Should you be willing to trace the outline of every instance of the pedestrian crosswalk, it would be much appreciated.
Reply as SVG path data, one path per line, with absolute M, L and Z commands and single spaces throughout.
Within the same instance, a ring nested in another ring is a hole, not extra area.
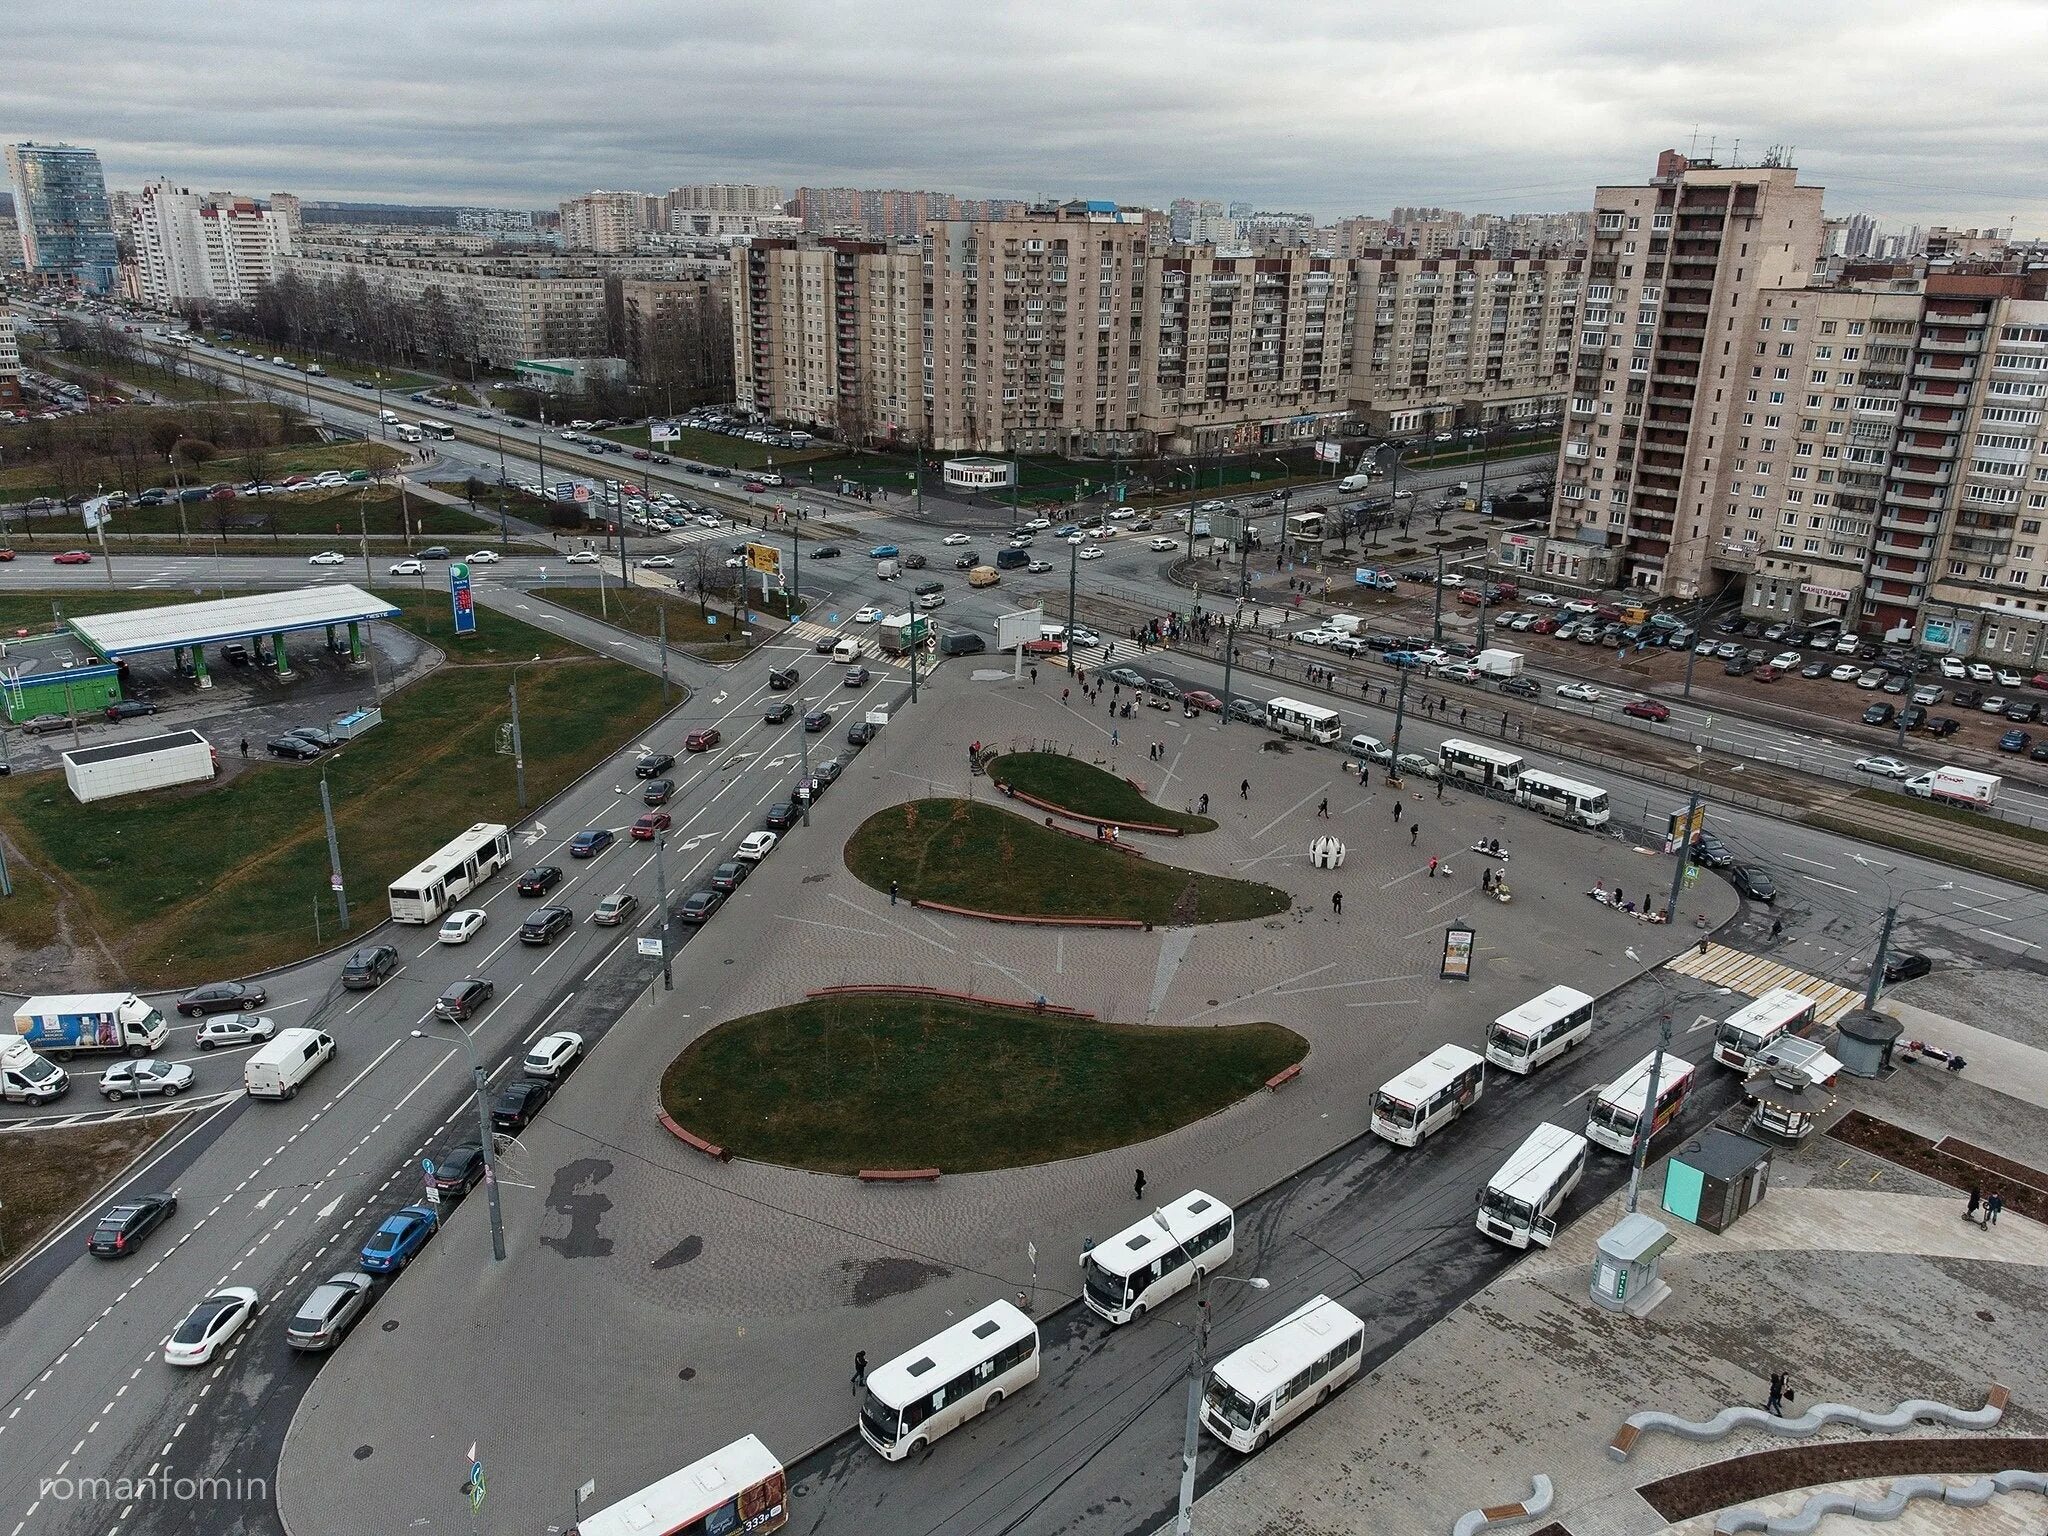
M 822 639 L 858 636 L 858 629 L 836 628 L 810 620 L 798 620 L 785 631 L 785 637 L 813 647 Z M 868 642 L 862 658 L 864 663 L 908 670 L 910 659 L 884 653 L 874 642 Z M 936 668 L 942 658 L 939 654 L 929 651 L 919 659 L 920 675 L 927 675 Z
M 1828 1025 L 1861 1004 L 1861 993 L 1781 963 L 1711 942 L 1702 950 L 1695 945 L 1668 962 L 1668 968 L 1708 984 L 1725 987 L 1754 998 L 1779 987 L 1817 1000 L 1816 1019 Z

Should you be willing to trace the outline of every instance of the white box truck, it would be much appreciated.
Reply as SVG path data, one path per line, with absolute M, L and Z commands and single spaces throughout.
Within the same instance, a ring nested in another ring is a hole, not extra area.
M 15 1039 L 0 1043 L 0 1100 L 35 1104 L 51 1102 L 67 1093 L 70 1084 L 68 1074 L 37 1053 L 25 1040 Z
M 47 995 L 28 997 L 14 1012 L 13 1034 L 60 1061 L 80 1052 L 123 1052 L 136 1058 L 157 1050 L 168 1038 L 168 1029 L 161 1012 L 135 993 L 108 993 Z
M 1523 669 L 1524 657 L 1522 653 L 1505 649 L 1487 649 L 1481 651 L 1471 664 L 1484 677 L 1497 681 L 1501 681 L 1521 675 Z
M 1987 812 L 1993 808 L 2002 779 L 1998 776 L 1951 766 L 1943 766 L 1904 781 L 1901 787 L 1907 794 Z
M 63 752 L 62 757 L 67 784 L 76 799 L 83 803 L 210 779 L 218 772 L 218 755 L 208 740 L 197 731 L 181 730 Z

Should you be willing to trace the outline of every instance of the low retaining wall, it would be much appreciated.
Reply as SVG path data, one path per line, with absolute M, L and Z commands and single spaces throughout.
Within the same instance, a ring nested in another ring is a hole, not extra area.
M 1093 835 L 1071 828 L 1060 826 L 1050 814 L 1044 821 L 1044 825 L 1048 830 L 1097 847 L 1102 847 L 1141 859 L 1147 857 L 1140 849 L 1102 836 L 1099 831 Z M 1098 828 L 1113 826 L 1121 828 L 1122 823 L 1098 823 Z
M 942 1176 L 940 1170 L 936 1167 L 920 1169 L 861 1169 L 857 1176 L 860 1181 L 870 1183 L 935 1182 Z
M 991 913 L 952 904 L 913 898 L 912 905 L 920 908 L 1001 923 L 1059 927 L 1143 929 L 1149 926 L 1141 920 L 1131 919 L 1018 915 Z
M 665 1111 L 659 1111 L 656 1116 L 661 1125 L 683 1143 L 721 1162 L 730 1162 L 732 1154 L 729 1149 L 710 1142 L 681 1126 Z
M 1099 826 L 1115 825 L 1118 829 L 1164 836 L 1178 837 L 1186 835 L 1181 829 L 1161 825 L 1104 818 L 1072 810 L 1021 791 L 1012 786 L 1003 790 L 1007 797 L 1066 818 Z M 1133 789 L 1142 792 L 1142 787 L 1126 779 Z
M 938 998 L 980 1005 L 1093 1020 L 1097 1015 L 1085 1010 L 1033 1000 L 1021 1001 L 987 997 L 975 994 L 919 985 L 881 984 L 842 984 L 809 990 L 806 995 L 811 998 L 840 995 L 891 995 Z

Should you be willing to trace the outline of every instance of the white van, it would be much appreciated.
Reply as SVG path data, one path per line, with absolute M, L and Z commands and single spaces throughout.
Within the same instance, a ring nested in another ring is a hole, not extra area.
M 288 1100 L 294 1097 L 301 1085 L 334 1056 L 336 1048 L 332 1037 L 322 1030 L 294 1026 L 283 1030 L 250 1056 L 245 1064 L 245 1089 L 251 1097 Z
M 858 661 L 863 653 L 863 644 L 858 638 L 849 636 L 840 640 L 835 646 L 831 654 L 833 662 L 843 664 Z
M 1345 477 L 1338 482 L 1336 489 L 1341 495 L 1365 491 L 1370 487 L 1372 476 L 1369 472 L 1362 471 Z

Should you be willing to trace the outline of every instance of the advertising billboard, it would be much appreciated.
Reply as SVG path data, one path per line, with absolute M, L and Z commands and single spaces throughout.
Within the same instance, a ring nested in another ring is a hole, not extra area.
M 455 633 L 459 636 L 475 633 L 476 617 L 468 562 L 458 562 L 449 565 L 449 580 Z
M 770 544 L 749 542 L 746 546 L 745 559 L 749 570 L 767 575 L 780 576 L 781 572 L 782 553 L 779 547 Z

